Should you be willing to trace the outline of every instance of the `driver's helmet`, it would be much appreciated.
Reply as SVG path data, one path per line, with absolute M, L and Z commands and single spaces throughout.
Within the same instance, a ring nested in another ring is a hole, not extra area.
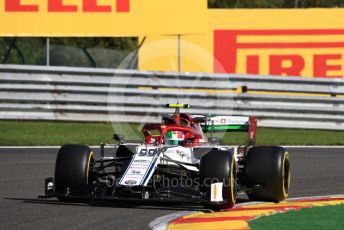
M 182 131 L 170 131 L 165 134 L 165 143 L 169 145 L 180 145 L 184 139 L 184 132 Z

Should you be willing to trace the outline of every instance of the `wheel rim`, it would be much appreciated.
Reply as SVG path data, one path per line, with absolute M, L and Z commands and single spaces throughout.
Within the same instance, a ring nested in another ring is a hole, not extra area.
M 283 165 L 282 178 L 283 179 L 282 183 L 283 189 L 283 193 L 285 198 L 287 197 L 289 193 L 290 179 L 290 170 L 289 155 L 287 151 L 284 155 L 283 161 Z
M 233 158 L 231 165 L 231 169 L 230 182 L 231 186 L 230 184 L 231 188 L 230 190 L 231 194 L 231 200 L 233 205 L 235 204 L 236 200 L 236 196 L 235 191 L 236 191 L 235 187 L 235 183 L 234 168 L 234 161 L 235 161 Z
M 93 159 L 93 154 L 95 153 L 91 152 L 88 158 L 86 170 L 86 180 L 88 185 L 89 183 L 89 174 L 90 170 L 91 162 Z

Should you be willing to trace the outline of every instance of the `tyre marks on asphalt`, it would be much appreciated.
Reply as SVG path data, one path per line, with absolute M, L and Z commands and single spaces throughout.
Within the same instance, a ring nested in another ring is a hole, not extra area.
M 295 199 L 283 202 L 277 204 L 273 203 L 261 203 L 238 206 L 231 209 L 218 212 L 205 213 L 199 212 L 184 216 L 181 216 L 169 223 L 168 230 L 201 229 L 213 230 L 222 229 L 249 230 L 248 221 L 255 219 L 261 216 L 266 216 L 278 213 L 283 213 L 292 210 L 298 210 L 306 208 L 311 208 L 317 206 L 322 206 L 344 204 L 344 194 L 339 196 L 331 196 L 311 198 L 307 198 Z

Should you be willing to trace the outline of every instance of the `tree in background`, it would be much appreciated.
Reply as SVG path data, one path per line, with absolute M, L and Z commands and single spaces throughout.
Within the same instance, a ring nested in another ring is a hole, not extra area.
M 138 46 L 137 42 L 137 38 L 127 38 L 97 37 L 91 38 L 72 37 L 70 38 L 50 38 L 50 65 L 59 66 L 101 67 L 108 68 L 116 68 L 130 52 L 136 50 Z M 47 42 L 46 38 L 38 37 L 7 37 L 5 38 L 0 38 L 0 64 L 17 64 L 40 65 L 47 65 Z
M 138 43 L 137 38 L 115 38 L 109 37 L 87 38 L 80 38 L 51 38 L 51 44 L 50 61 L 51 65 L 62 66 L 96 67 L 109 68 L 117 68 L 129 54 L 138 48 Z M 129 64 L 121 67 L 124 68 L 137 68 L 137 66 L 132 66 Z
M 69 46 L 71 46 L 79 48 L 96 48 L 113 49 L 113 48 L 121 50 L 132 50 L 136 49 L 137 45 L 137 39 L 133 38 L 122 38 L 118 37 L 118 38 L 109 37 L 87 38 L 77 37 L 73 37 L 75 38 L 52 38 L 51 40 L 51 44 Z
M 210 8 L 280 8 L 283 1 L 281 0 L 270 1 L 268 0 L 220 0 L 208 0 L 208 4 Z
M 344 0 L 208 0 L 208 4 L 210 8 L 301 8 L 322 7 L 344 7 Z
M 0 64 L 21 64 L 40 65 L 44 65 L 46 61 L 46 47 L 45 49 L 46 42 L 46 38 L 12 37 L 8 37 L 4 38 L 0 38 Z

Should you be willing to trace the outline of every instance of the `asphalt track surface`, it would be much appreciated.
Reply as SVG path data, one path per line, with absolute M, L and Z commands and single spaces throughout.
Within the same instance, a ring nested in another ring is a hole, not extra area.
M 97 203 L 92 205 L 75 203 L 71 204 L 60 203 L 53 199 L 42 200 L 37 199 L 37 195 L 43 194 L 44 178 L 53 175 L 54 166 L 57 149 L 6 149 L 0 148 L 0 229 L 149 229 L 148 224 L 157 217 L 185 210 L 196 210 L 200 207 L 187 207 L 167 205 L 159 206 L 146 206 L 134 204 L 113 202 L 109 204 Z M 292 180 L 290 197 L 317 196 L 321 195 L 344 194 L 344 148 L 291 148 L 289 150 L 292 167 Z M 241 202 L 247 202 L 244 198 Z

